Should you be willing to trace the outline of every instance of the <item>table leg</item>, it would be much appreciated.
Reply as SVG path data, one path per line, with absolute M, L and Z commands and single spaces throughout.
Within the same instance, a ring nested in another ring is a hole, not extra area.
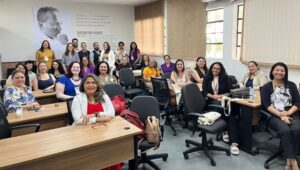
M 138 170 L 138 143 L 137 136 L 134 136 L 134 158 L 131 160 L 129 160 L 129 170 Z
M 253 113 L 254 109 L 251 107 L 242 105 L 240 107 L 241 111 L 240 109 L 241 114 L 239 124 L 239 148 L 244 151 L 252 155 L 255 155 L 257 151 L 255 146 L 253 146 L 252 131 L 252 125 Z

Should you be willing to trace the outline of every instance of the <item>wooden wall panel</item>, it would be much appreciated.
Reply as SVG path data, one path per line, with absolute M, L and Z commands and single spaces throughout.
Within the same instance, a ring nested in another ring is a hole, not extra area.
M 206 41 L 205 39 L 206 17 L 206 5 L 199 0 L 167 0 L 167 26 L 168 32 L 167 36 L 168 52 L 172 58 L 193 59 L 199 56 L 205 56 Z

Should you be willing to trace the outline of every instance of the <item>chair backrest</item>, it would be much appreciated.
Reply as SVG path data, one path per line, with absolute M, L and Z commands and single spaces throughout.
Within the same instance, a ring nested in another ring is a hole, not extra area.
M 0 89 L 0 97 L 2 101 L 4 101 L 4 97 L 5 89 Z
M 16 68 L 7 68 L 6 73 L 6 78 L 8 78 L 15 69 Z
M 123 89 L 121 85 L 119 84 L 107 84 L 103 86 L 104 90 L 109 97 L 111 97 L 119 95 L 124 97 L 125 98 L 124 90 Z
M 171 75 L 171 73 L 163 73 L 162 76 L 163 77 L 161 78 L 170 79 Z
M 6 84 L 6 79 L 2 79 L 0 83 L 1 87 L 4 88 Z
M 155 116 L 159 119 L 160 119 L 160 115 L 159 104 L 156 98 L 152 96 L 136 96 L 132 101 L 130 108 L 130 110 L 137 113 L 142 121 L 145 122 L 148 116 Z
M 67 107 L 68 111 L 69 125 L 72 125 L 74 121 L 72 114 L 72 108 L 71 110 L 72 106 L 73 98 L 66 100 Z
M 205 108 L 206 104 L 205 99 L 203 95 L 196 84 L 194 83 L 193 83 L 185 85 L 182 89 L 182 97 L 184 109 L 185 113 L 197 112 L 198 113 L 202 112 Z
M 152 95 L 160 102 L 158 103 L 164 103 L 168 104 L 170 99 L 170 92 L 167 80 L 163 78 L 159 78 L 151 77 L 151 81 L 153 86 L 153 91 Z
M 11 130 L 10 126 L 6 117 L 6 115 L 0 108 L 0 139 L 3 139 L 11 137 Z
M 130 68 L 122 68 L 119 72 L 119 80 L 123 85 L 128 86 L 134 86 L 135 82 L 136 82 L 133 72 Z

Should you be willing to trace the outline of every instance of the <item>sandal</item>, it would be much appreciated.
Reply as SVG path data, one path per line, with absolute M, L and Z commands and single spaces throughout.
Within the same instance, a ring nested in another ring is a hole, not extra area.
M 238 144 L 236 143 L 232 143 L 230 149 L 231 154 L 234 155 L 239 155 L 239 153 Z
M 229 136 L 227 131 L 224 131 L 222 137 L 223 135 L 223 141 L 227 143 L 229 142 Z

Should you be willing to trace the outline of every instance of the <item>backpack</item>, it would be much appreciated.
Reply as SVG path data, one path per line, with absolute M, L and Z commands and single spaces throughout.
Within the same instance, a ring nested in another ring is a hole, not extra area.
M 119 115 L 120 116 L 137 127 L 142 130 L 143 130 L 144 133 L 145 127 L 144 129 L 144 124 L 139 117 L 138 114 L 132 111 L 125 109 L 127 110 L 123 110 Z M 138 139 L 142 139 L 145 138 L 145 134 L 143 133 L 139 135 L 138 134 Z
M 146 125 L 145 132 L 148 142 L 152 144 L 156 144 L 156 146 L 159 146 L 161 138 L 160 124 L 158 118 L 154 116 L 148 116 L 146 121 Z

